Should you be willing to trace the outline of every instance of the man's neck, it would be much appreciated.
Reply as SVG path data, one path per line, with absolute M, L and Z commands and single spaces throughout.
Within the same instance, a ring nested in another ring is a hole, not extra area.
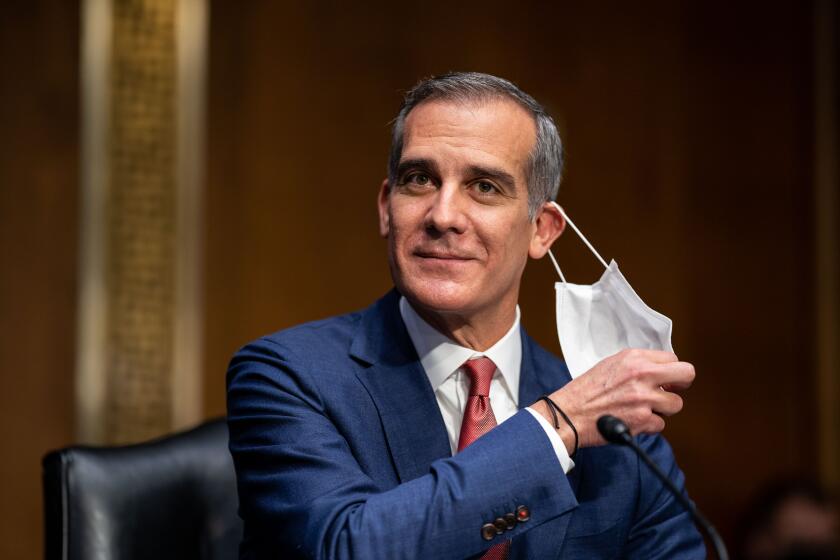
M 460 345 L 481 352 L 491 347 L 503 337 L 510 329 L 516 319 L 516 301 L 511 305 L 495 306 L 491 312 L 479 312 L 468 315 L 457 313 L 442 313 L 429 309 L 409 300 L 413 308 L 420 317 L 441 333 Z

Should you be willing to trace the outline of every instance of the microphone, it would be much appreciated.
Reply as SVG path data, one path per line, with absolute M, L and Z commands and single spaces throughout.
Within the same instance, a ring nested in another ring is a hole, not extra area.
M 597 428 L 604 439 L 611 443 L 628 446 L 634 451 L 673 495 L 677 500 L 689 513 L 697 526 L 706 534 L 713 545 L 718 559 L 723 560 L 728 560 L 728 553 L 722 539 L 714 527 L 683 494 L 644 450 L 640 448 L 634 439 L 627 425 L 620 419 L 611 415 L 604 415 L 597 419 Z

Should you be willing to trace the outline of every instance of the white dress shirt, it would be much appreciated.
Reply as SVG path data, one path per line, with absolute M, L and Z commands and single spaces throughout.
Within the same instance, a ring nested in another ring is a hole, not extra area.
M 501 424 L 517 412 L 522 351 L 520 328 L 520 311 L 517 305 L 515 321 L 507 333 L 490 348 L 482 352 L 461 346 L 438 331 L 421 318 L 405 298 L 401 297 L 399 305 L 401 315 L 435 395 L 448 433 L 451 450 L 454 456 L 457 450 L 463 416 L 469 393 L 469 379 L 461 366 L 468 360 L 484 356 L 492 360 L 497 367 L 491 382 L 489 398 L 497 423 Z M 562 440 L 553 427 L 543 416 L 530 408 L 526 408 L 540 424 L 548 438 L 564 471 L 568 473 L 575 466 Z

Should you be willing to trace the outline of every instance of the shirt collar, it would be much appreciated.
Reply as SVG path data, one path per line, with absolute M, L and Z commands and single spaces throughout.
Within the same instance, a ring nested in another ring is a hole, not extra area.
M 518 395 L 522 350 L 520 331 L 520 310 L 517 304 L 515 321 L 506 334 L 490 348 L 483 352 L 478 352 L 472 349 L 461 346 L 438 331 L 417 314 L 405 297 L 401 297 L 399 304 L 400 313 L 434 392 L 449 377 L 454 374 L 463 363 L 472 358 L 486 356 L 492 360 L 503 377 L 514 403 L 518 404 Z

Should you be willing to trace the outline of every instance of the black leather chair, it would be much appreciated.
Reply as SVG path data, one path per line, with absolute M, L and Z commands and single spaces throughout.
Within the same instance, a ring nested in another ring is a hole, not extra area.
M 191 430 L 141 444 L 118 447 L 70 447 L 48 453 L 43 460 L 43 480 L 45 507 L 45 555 L 47 559 L 75 560 L 192 559 L 224 560 L 237 558 L 242 529 L 237 513 L 238 502 L 233 464 L 227 448 L 228 434 L 224 420 L 214 420 Z

